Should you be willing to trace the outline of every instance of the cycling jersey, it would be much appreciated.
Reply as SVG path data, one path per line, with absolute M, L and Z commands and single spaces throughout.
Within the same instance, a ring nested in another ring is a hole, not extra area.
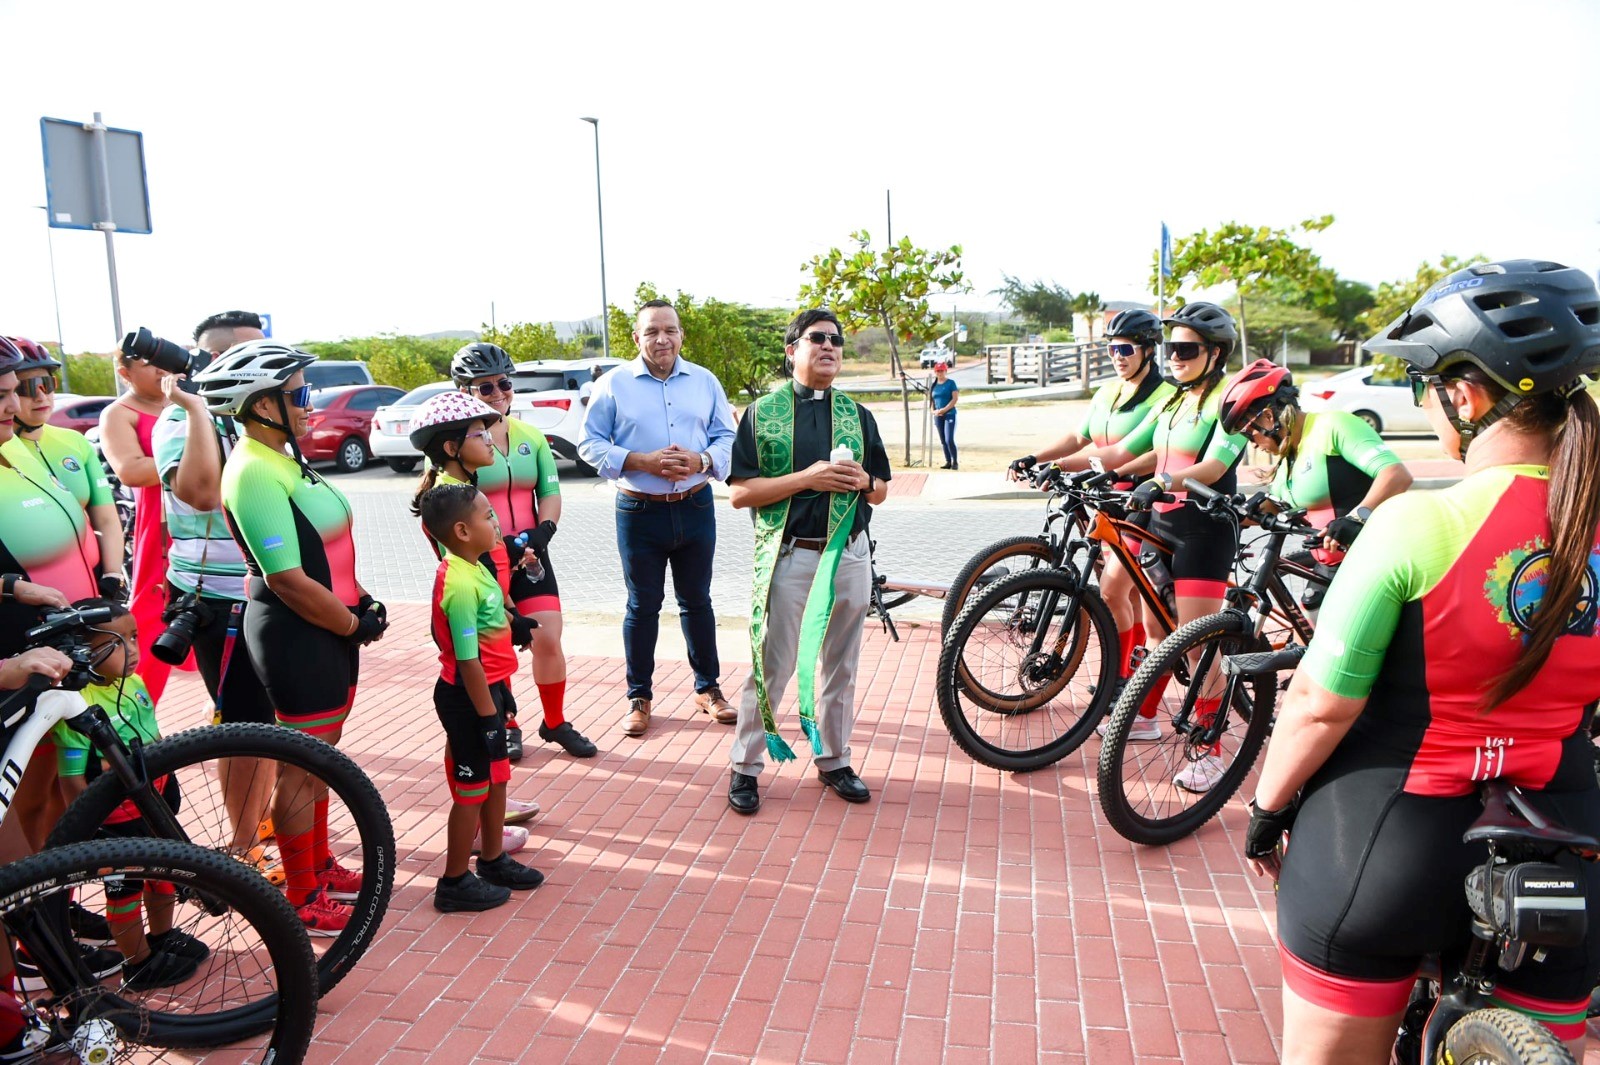
M 1269 492 L 1272 498 L 1306 510 L 1309 522 L 1320 529 L 1357 507 L 1370 489 L 1374 479 L 1384 469 L 1401 461 L 1365 421 L 1345 411 L 1302 414 L 1301 434 L 1292 455 L 1279 463 Z M 1341 560 L 1345 552 L 1318 549 L 1313 552 L 1319 561 L 1332 566 Z
M 559 492 L 559 482 L 553 455 L 547 440 L 539 429 L 516 418 L 507 418 L 508 452 L 502 454 L 498 447 L 493 447 L 494 461 L 476 472 L 479 488 L 488 498 L 498 518 L 503 535 L 509 537 L 536 527 L 539 522 L 537 500 Z
M 161 483 L 166 522 L 170 539 L 167 578 L 176 587 L 190 593 L 200 584 L 206 596 L 236 601 L 246 599 L 246 563 L 222 510 L 200 511 L 181 501 L 172 490 L 172 482 L 187 446 L 187 411 L 175 404 L 166 410 L 152 433 L 153 453 Z M 218 428 L 222 457 L 225 463 L 232 449 L 228 436 Z
M 1224 388 L 1213 388 L 1203 404 L 1200 400 L 1201 388 L 1185 391 L 1175 403 L 1152 405 L 1143 420 L 1120 441 L 1121 446 L 1136 456 L 1153 450 L 1157 456 L 1156 473 L 1174 473 L 1207 460 L 1218 460 L 1226 469 L 1210 486 L 1221 492 L 1232 493 L 1236 486 L 1236 467 L 1246 445 L 1244 436 L 1224 433 L 1219 426 L 1219 410 Z M 1171 490 L 1176 502 L 1155 504 L 1153 509 L 1159 514 L 1182 507 L 1188 496 L 1181 484 L 1175 484 Z
M 1089 440 L 1098 448 L 1120 442 L 1142 423 L 1152 410 L 1159 408 L 1174 394 L 1175 388 L 1152 367 L 1135 388 L 1130 388 L 1126 381 L 1119 379 L 1101 386 L 1094 395 L 1077 432 L 1079 436 Z
M 43 426 L 38 439 L 26 439 L 19 434 L 0 447 L 8 456 L 25 448 L 46 468 L 59 486 L 70 492 L 82 507 L 114 504 L 112 490 L 93 445 L 82 434 L 66 428 L 47 424 Z
M 88 524 L 84 510 L 64 487 L 60 487 L 29 449 L 6 449 L 4 456 L 9 465 L 0 466 L 0 573 L 19 573 L 31 582 L 59 590 L 70 602 L 98 595 L 95 567 L 99 560 L 98 543 Z M 6 654 L 22 650 L 22 633 L 37 622 L 39 608 L 9 601 L 0 605 L 0 646 Z
M 81 695 L 86 703 L 104 710 L 119 737 L 126 743 L 136 739 L 143 743 L 152 743 L 160 738 L 153 701 L 143 681 L 136 674 L 104 684 L 89 685 L 82 690 Z M 64 720 L 53 725 L 50 736 L 56 746 L 58 771 L 61 776 L 84 776 L 92 741 Z
M 484 553 L 479 560 L 495 578 L 507 603 L 512 602 L 511 593 L 512 574 L 505 543 L 503 537 L 496 541 L 491 551 Z M 443 560 L 448 554 L 447 549 L 427 530 L 426 526 L 422 526 L 423 534 L 439 559 Z M 469 484 L 443 471 L 436 471 L 434 487 Z
M 298 568 L 353 608 L 358 602 L 350 508 L 343 494 L 319 475 L 305 470 L 293 459 L 247 436 L 241 439 L 225 466 L 222 481 L 223 510 L 234 536 L 244 550 L 246 567 L 254 579 Z M 259 587 L 251 585 L 251 599 L 278 600 L 262 579 Z
M 447 553 L 437 568 L 433 594 L 432 633 L 440 652 L 441 680 L 453 685 L 458 683 L 457 661 L 480 660 L 490 685 L 509 679 L 517 670 L 517 662 L 503 595 L 494 578 L 482 564 L 452 553 Z

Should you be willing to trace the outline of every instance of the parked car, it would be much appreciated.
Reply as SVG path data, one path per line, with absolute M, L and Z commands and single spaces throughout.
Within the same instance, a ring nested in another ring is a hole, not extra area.
M 516 389 L 510 413 L 543 431 L 555 456 L 573 461 L 579 473 L 591 477 L 596 471 L 578 456 L 577 445 L 581 438 L 584 409 L 580 396 L 583 386 L 593 380 L 593 369 L 599 366 L 606 373 L 625 362 L 621 358 L 592 357 L 570 360 L 543 360 L 518 363 L 512 377 Z
M 1374 379 L 1374 366 L 1364 366 L 1336 374 L 1323 380 L 1304 383 L 1300 387 L 1302 407 L 1309 412 L 1326 410 L 1347 411 L 1355 414 L 1381 433 L 1410 432 L 1427 432 L 1430 428 L 1422 410 L 1414 405 L 1406 377 L 1402 374 L 1393 379 Z
M 105 407 L 114 401 L 114 396 L 83 396 L 67 393 L 60 393 L 56 395 L 55 406 L 48 423 L 84 433 L 98 425 L 101 414 Z
M 320 360 L 304 369 L 305 382 L 315 390 L 325 389 L 343 385 L 370 385 L 375 383 L 365 363 L 358 361 L 330 361 Z
M 312 394 L 312 407 L 307 432 L 297 441 L 302 455 L 310 461 L 332 460 L 341 472 L 354 472 L 364 468 L 371 454 L 369 439 L 374 414 L 377 409 L 402 397 L 402 390 L 391 386 L 369 385 L 348 385 L 314 390 Z
M 934 367 L 938 362 L 945 362 L 948 368 L 953 368 L 955 363 L 955 353 L 949 349 L 939 346 L 930 346 L 922 349 L 919 358 L 920 366 L 925 369 Z
M 450 390 L 454 387 L 448 380 L 419 386 L 375 411 L 368 442 L 372 455 L 382 460 L 395 472 L 406 473 L 414 470 L 422 458 L 421 453 L 411 446 L 408 436 L 411 418 L 417 407 L 434 395 Z

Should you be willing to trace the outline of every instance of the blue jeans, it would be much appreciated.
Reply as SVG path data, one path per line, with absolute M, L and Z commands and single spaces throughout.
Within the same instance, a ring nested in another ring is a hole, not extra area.
M 623 631 L 628 698 L 653 698 L 652 683 L 666 570 L 670 562 L 682 629 L 697 693 L 717 685 L 720 671 L 715 632 L 716 621 L 710 595 L 716 528 L 713 493 L 708 483 L 686 499 L 672 503 L 651 502 L 617 492 L 615 508 L 617 539 L 628 595 Z
M 935 426 L 943 451 L 945 462 L 953 466 L 957 464 L 957 450 L 955 442 L 957 411 L 953 409 L 945 414 L 934 416 Z

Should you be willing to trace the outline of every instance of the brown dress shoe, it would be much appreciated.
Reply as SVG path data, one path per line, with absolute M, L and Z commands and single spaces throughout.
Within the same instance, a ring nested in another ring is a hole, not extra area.
M 651 699 L 635 698 L 630 700 L 630 711 L 624 721 L 622 730 L 625 735 L 632 737 L 644 736 L 650 723 L 651 707 Z
M 737 719 L 737 713 L 735 709 L 724 696 L 719 686 L 714 686 L 697 694 L 695 698 L 695 704 L 698 710 L 709 715 L 717 724 L 734 724 Z

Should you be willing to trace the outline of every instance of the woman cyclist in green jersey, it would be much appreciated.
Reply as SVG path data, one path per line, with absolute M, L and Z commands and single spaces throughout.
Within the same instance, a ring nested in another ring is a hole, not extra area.
M 1286 1063 L 1386 1063 L 1422 959 L 1468 940 L 1473 920 L 1462 885 L 1469 870 L 1487 861 L 1486 845 L 1463 843 L 1463 833 L 1484 811 L 1477 789 L 1486 780 L 1503 780 L 1571 831 L 1600 836 L 1600 797 L 1587 725 L 1600 691 L 1596 593 L 1600 586 L 1600 414 L 1578 375 L 1600 367 L 1600 293 L 1587 273 L 1542 260 L 1477 264 L 1444 278 L 1366 348 L 1405 361 L 1415 397 L 1450 457 L 1465 459 L 1466 475 L 1451 488 L 1394 497 L 1375 513 L 1343 562 L 1322 607 L 1317 631 L 1284 699 L 1262 767 L 1244 847 L 1258 873 L 1276 877 Z M 1497 978 L 1490 1001 L 1537 1016 L 1582 1059 L 1585 1008 L 1600 969 L 1600 935 L 1577 948 L 1556 948 Z M 1600 912 L 1600 868 L 1570 856 L 1556 859 L 1585 885 L 1588 913 Z
M 1037 464 L 1064 458 L 1087 448 L 1102 448 L 1119 442 L 1143 422 L 1148 414 L 1169 400 L 1176 391 L 1160 374 L 1159 357 L 1163 338 L 1162 321 L 1149 311 L 1136 309 L 1119 312 L 1107 326 L 1105 334 L 1117 379 L 1098 388 L 1080 424 L 1052 445 L 1011 462 L 1007 476 L 1016 482 Z M 1136 648 L 1142 648 L 1146 639 L 1139 598 L 1131 578 L 1116 557 L 1107 555 L 1100 581 L 1101 593 L 1116 623 L 1119 643 L 1119 680 L 1128 678 L 1136 665 Z M 1131 472 L 1147 472 L 1154 467 L 1154 456 L 1130 463 Z M 1147 512 L 1132 516 L 1135 522 L 1148 526 Z M 1136 555 L 1141 546 L 1129 543 Z M 1133 484 L 1125 482 L 1119 488 L 1131 488 Z

